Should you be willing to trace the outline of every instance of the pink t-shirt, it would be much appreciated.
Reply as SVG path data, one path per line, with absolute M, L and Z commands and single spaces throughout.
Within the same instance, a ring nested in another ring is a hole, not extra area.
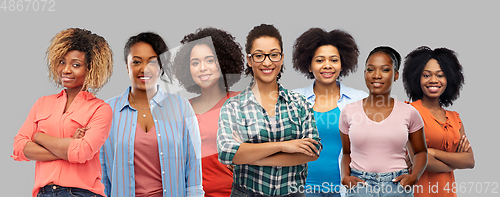
M 339 128 L 341 132 L 349 136 L 351 144 L 351 160 L 350 167 L 361 171 L 377 173 L 392 172 L 401 170 L 407 168 L 405 160 L 406 150 L 406 145 L 409 134 L 417 131 L 423 127 L 423 121 L 418 111 L 410 105 L 400 101 L 394 100 L 394 107 L 390 115 L 380 122 L 373 121 L 367 117 L 363 109 L 362 100 L 346 105 L 346 107 L 341 111 Z

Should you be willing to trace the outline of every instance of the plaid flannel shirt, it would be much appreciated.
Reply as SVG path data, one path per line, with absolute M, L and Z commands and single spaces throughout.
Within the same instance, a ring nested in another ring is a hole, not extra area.
M 279 95 L 276 107 L 275 117 L 276 119 L 276 132 L 272 131 L 268 113 L 265 110 L 257 101 L 251 89 L 253 83 L 251 83 L 243 92 L 227 100 L 220 111 L 219 126 L 217 137 L 217 142 L 219 157 L 219 161 L 224 164 L 229 164 L 233 165 L 233 158 L 239 147 L 243 143 L 253 143 L 278 142 L 298 139 L 309 138 L 320 141 L 313 115 L 312 106 L 306 101 L 305 97 L 295 92 L 291 92 L 279 85 Z M 238 185 L 257 193 L 270 196 L 277 195 L 286 195 L 295 192 L 305 184 L 307 173 L 307 163 L 300 165 L 287 167 L 275 166 L 235 165 L 233 173 L 234 184 Z M 318 142 L 317 149 L 321 151 L 322 145 Z

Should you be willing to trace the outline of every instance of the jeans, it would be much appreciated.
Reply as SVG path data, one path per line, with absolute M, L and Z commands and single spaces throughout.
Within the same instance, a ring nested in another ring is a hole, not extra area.
M 56 185 L 47 185 L 45 186 L 40 188 L 39 192 L 37 196 L 38 197 L 102 197 L 101 195 L 97 194 L 94 193 L 88 190 L 78 188 L 70 187 L 64 187 Z
M 404 169 L 399 171 L 386 173 L 375 173 L 365 172 L 354 169 L 351 168 L 351 175 L 359 178 L 365 181 L 368 185 L 364 185 L 360 183 L 356 186 L 352 188 L 347 190 L 346 197 L 364 197 L 368 196 L 379 197 L 413 197 L 413 192 L 412 188 L 406 188 L 402 186 L 399 182 L 393 182 L 392 180 L 397 177 L 403 174 L 408 174 L 408 170 Z
M 313 193 L 305 193 L 305 196 L 308 197 L 341 197 L 341 194 L 339 193 L 331 192 L 327 193 L 315 192 Z
M 250 190 L 244 188 L 240 186 L 233 184 L 230 197 L 268 197 L 268 196 L 255 193 Z M 302 193 L 296 192 L 298 193 L 294 193 L 282 196 L 283 197 L 305 197 L 304 193 Z

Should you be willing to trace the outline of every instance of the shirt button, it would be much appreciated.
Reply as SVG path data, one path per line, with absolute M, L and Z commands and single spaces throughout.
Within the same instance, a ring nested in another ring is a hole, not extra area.
M 162 170 L 162 174 L 165 174 L 164 170 L 163 172 Z
M 159 137 L 162 135 L 158 134 Z
M 157 122 L 157 120 L 154 120 L 154 122 Z
M 53 188 L 55 191 L 57 188 L 57 186 L 54 185 Z
M 160 155 L 163 155 L 163 152 L 160 152 Z

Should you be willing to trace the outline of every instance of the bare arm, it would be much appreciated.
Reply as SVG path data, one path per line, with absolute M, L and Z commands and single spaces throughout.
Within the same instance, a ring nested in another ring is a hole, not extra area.
M 414 154 L 415 154 L 413 159 L 414 163 L 412 166 L 412 171 L 410 175 L 405 174 L 400 176 L 395 179 L 395 183 L 396 182 L 400 181 L 401 185 L 405 186 L 408 185 L 412 186 L 416 183 L 425 170 L 427 165 L 427 148 L 423 128 L 422 128 L 417 131 L 409 134 L 409 141 Z
M 28 159 L 36 161 L 52 161 L 61 159 L 43 147 L 36 143 L 30 141 L 28 142 L 27 142 L 25 147 L 24 148 L 24 154 Z
M 60 138 L 51 136 L 41 132 L 39 132 L 35 134 L 33 138 L 35 143 L 39 144 L 59 158 L 66 160 L 68 160 L 68 148 L 73 138 Z
M 448 152 L 440 150 L 434 149 L 430 149 L 429 154 L 433 156 L 438 160 L 443 162 L 443 163 L 448 165 L 452 168 L 457 169 L 469 169 L 474 168 L 475 162 L 473 152 L 471 146 L 466 137 L 463 125 L 460 130 L 460 134 L 462 137 L 456 152 Z
M 317 155 L 311 156 L 306 155 L 301 153 L 286 153 L 280 152 L 267 157 L 257 161 L 253 163 L 250 164 L 252 165 L 265 166 L 294 166 L 301 165 L 308 162 L 313 161 L 315 161 L 318 157 Z
M 349 136 L 341 132 L 340 133 L 342 143 L 342 147 L 343 153 L 341 161 L 341 184 L 347 186 L 347 188 L 351 188 L 358 184 L 358 182 L 364 182 L 364 181 L 354 176 L 351 176 L 350 164 L 351 160 L 350 153 L 351 153 L 350 148 L 350 141 Z

